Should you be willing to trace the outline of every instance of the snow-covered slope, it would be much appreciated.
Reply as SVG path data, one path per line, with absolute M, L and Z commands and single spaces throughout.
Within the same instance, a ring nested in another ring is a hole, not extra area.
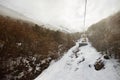
M 87 41 L 85 44 L 87 43 L 87 45 L 81 46 L 78 44 L 83 44 L 82 41 L 82 39 L 80 39 L 77 43 L 76 41 L 76 45 L 69 50 L 59 61 L 52 63 L 45 71 L 44 70 L 42 74 L 38 76 L 35 80 L 120 80 L 119 68 L 118 65 L 120 65 L 120 64 L 115 61 L 117 60 L 111 59 L 105 59 L 102 54 L 98 53 L 100 52 L 97 52 L 95 48 L 91 46 L 91 44 Z M 100 70 L 96 70 L 95 67 L 95 63 L 100 60 L 103 62 L 104 66 Z
M 32 18 L 28 17 L 27 16 L 16 11 L 12 9 L 5 7 L 7 6 L 0 5 L 0 15 L 4 16 L 8 16 L 13 18 L 25 21 L 32 23 L 33 23 L 37 24 L 41 26 L 41 25 L 45 25 L 43 27 L 53 30 L 59 30 L 63 32 L 70 32 L 68 33 L 73 32 L 67 28 L 59 26 L 57 26 L 59 27 L 48 24 L 45 24 L 39 21 Z
M 84 8 L 85 0 L 0 0 L 0 5 L 3 5 L 20 13 L 26 15 L 26 16 L 39 21 L 45 23 L 43 24 L 48 24 L 53 25 L 57 27 L 59 26 L 63 26 L 75 32 L 82 31 L 91 25 L 111 15 L 120 10 L 120 0 L 88 0 L 87 4 L 86 27 L 83 26 L 84 14 Z
M 0 5 L 0 15 L 4 16 L 8 16 L 13 18 L 26 21 L 30 22 L 34 22 L 34 20 L 25 16 L 25 15 L 19 13 L 15 11 L 4 6 Z

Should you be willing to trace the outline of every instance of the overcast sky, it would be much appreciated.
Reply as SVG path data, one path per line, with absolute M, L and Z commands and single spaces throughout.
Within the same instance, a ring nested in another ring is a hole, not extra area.
M 120 0 L 88 0 L 87 9 L 86 23 L 86 27 L 83 27 L 84 5 L 85 0 L 0 0 L 0 5 L 3 5 L 14 10 L 23 14 L 25 14 L 24 15 L 37 20 L 43 23 L 48 24 L 49 24 L 57 26 L 63 26 L 68 28 L 72 30 L 73 31 L 81 31 L 88 28 L 88 27 L 94 23 L 95 23 L 106 17 L 107 17 L 119 11 L 120 11 Z

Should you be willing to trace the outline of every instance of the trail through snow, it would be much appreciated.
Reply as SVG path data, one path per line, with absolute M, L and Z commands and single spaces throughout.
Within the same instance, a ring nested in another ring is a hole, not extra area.
M 76 41 L 76 45 L 69 50 L 61 59 L 56 62 L 52 64 L 38 76 L 35 80 L 120 80 L 120 75 L 118 74 L 119 70 L 118 68 L 119 67 L 115 66 L 119 64 L 113 59 L 108 59 L 108 60 L 103 58 L 103 54 L 102 56 L 99 51 L 98 53 L 95 48 L 91 46 L 91 45 L 88 41 L 87 39 L 87 42 L 85 44 L 87 43 L 87 45 L 81 46 L 78 44 L 83 44 L 82 39 L 83 41 L 82 37 L 77 43 Z M 94 63 L 95 65 L 95 62 L 99 59 L 100 59 L 104 61 L 105 67 L 100 70 L 99 71 L 95 70 Z M 118 70 L 116 70 L 117 68 Z

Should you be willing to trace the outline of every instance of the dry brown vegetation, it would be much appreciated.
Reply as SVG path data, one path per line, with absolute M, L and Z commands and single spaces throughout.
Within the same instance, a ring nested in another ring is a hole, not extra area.
M 43 26 L 39 26 L 36 24 L 30 24 L 26 22 L 19 20 L 17 20 L 7 17 L 0 16 L 0 65 L 1 63 L 0 70 L 0 80 L 31 80 L 33 79 L 41 73 L 44 69 L 48 67 L 51 60 L 56 59 L 57 59 L 66 51 L 72 46 L 74 45 L 74 40 L 76 40 L 80 37 L 80 33 L 70 34 L 65 33 L 58 31 L 54 31 L 41 27 Z
M 97 51 L 106 51 L 104 52 L 113 56 L 118 59 L 120 59 L 120 12 L 116 13 L 116 14 L 109 17 L 93 25 L 89 28 L 87 32 L 88 34 L 88 36 L 94 47 L 95 47 L 99 50 Z

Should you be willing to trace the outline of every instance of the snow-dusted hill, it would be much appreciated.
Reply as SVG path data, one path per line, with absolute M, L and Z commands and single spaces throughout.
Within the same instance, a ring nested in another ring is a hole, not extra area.
M 82 43 L 83 39 L 80 39 L 77 43 L 76 41 L 76 45 L 69 50 L 59 61 L 52 63 L 51 64 L 42 74 L 38 76 L 35 80 L 120 80 L 120 70 L 119 72 L 120 67 L 117 66 L 120 65 L 116 60 L 112 59 L 106 59 L 105 60 L 104 55 L 103 55 L 96 51 L 97 50 L 93 47 L 91 45 L 88 41 L 85 43 Z M 100 68 L 101 65 L 103 65 L 98 71 L 95 66 L 97 66 L 98 64 Z M 87 45 L 85 44 L 87 43 Z
M 73 32 L 77 32 L 85 30 L 91 25 L 113 14 L 119 11 L 120 9 L 120 0 L 88 0 L 87 3 L 86 23 L 86 27 L 83 26 L 84 14 L 84 10 L 85 0 L 0 0 L 0 5 L 6 6 L 6 7 L 16 11 L 17 12 L 21 13 L 30 18 L 34 19 L 34 21 L 39 22 L 43 22 L 41 23 L 53 25 L 57 28 L 63 29 L 63 28 L 59 26 L 62 26 Z
M 0 5 L 0 15 L 4 16 L 8 16 L 13 18 L 26 21 L 30 22 L 34 22 L 34 20 L 25 16 L 25 15 L 19 13 L 15 11 L 4 6 Z
M 5 16 L 7 16 L 11 17 L 15 19 L 26 21 L 32 23 L 37 24 L 41 26 L 41 25 L 45 25 L 41 27 L 44 27 L 52 30 L 56 30 L 54 31 L 59 30 L 63 32 L 70 32 L 68 33 L 73 32 L 67 28 L 59 26 L 57 27 L 49 24 L 45 24 L 39 21 L 32 18 L 28 17 L 27 16 L 16 11 L 12 9 L 5 7 L 7 6 L 0 5 L 0 15 Z

